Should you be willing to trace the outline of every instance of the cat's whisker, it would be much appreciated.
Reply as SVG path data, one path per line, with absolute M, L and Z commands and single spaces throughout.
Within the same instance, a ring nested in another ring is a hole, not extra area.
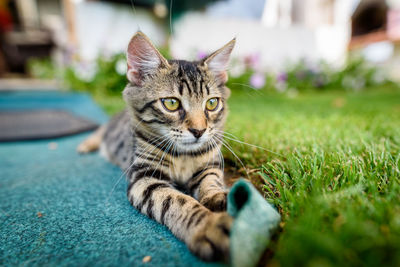
M 246 84 L 240 83 L 231 83 L 234 85 L 239 85 L 255 90 L 253 91 L 258 91 L 258 89 L 256 89 L 256 88 Z
M 146 146 L 141 154 L 136 157 L 136 158 L 128 168 L 122 173 L 113 186 L 112 189 L 109 194 L 106 200 L 106 205 L 108 205 L 109 201 L 110 198 L 116 187 L 122 179 L 129 171 L 134 165 L 139 158 L 140 160 L 140 157 L 139 156 L 143 155 L 145 153 L 151 153 L 155 149 L 154 147 L 152 151 L 145 151 L 148 150 L 146 149 L 151 147 L 151 144 L 147 144 L 147 146 Z M 157 139 L 154 141 L 156 141 L 165 137 L 166 135 L 153 139 Z M 129 177 L 128 178 L 129 180 Z
M 164 155 L 165 151 L 164 149 L 169 146 L 169 145 L 171 141 L 170 137 L 168 135 L 167 142 L 160 148 L 159 149 L 159 150 L 155 156 L 154 156 L 152 161 L 151 161 L 150 165 L 153 165 L 154 161 L 158 156 L 161 153 L 159 152 L 163 152 L 161 154 L 161 156 Z M 144 163 L 143 162 L 141 166 L 143 166 Z M 146 174 L 147 172 L 147 168 L 145 173 Z
M 218 135 L 221 137 L 223 137 L 232 141 L 236 142 L 253 147 L 260 149 L 265 151 L 279 156 L 285 158 L 283 155 L 273 151 L 267 149 L 263 147 L 259 146 L 244 142 L 240 140 L 235 136 L 234 135 L 227 132 L 221 131 L 217 131 L 217 135 Z M 230 136 L 226 136 L 226 134 L 230 134 Z
M 174 173 L 176 174 L 176 168 L 175 161 L 177 149 L 176 142 L 177 138 L 175 135 L 175 137 L 172 150 L 172 156 L 171 160 L 172 160 L 171 162 Z M 170 171 L 171 172 L 171 165 L 169 168 Z M 170 173 L 170 177 L 172 177 L 171 173 Z
M 107 204 L 108 202 L 108 200 L 111 195 L 115 189 L 117 185 L 118 185 L 122 178 L 124 176 L 128 173 L 129 169 L 134 165 L 135 161 L 133 161 L 133 163 L 127 168 L 125 170 L 120 176 L 117 180 L 117 181 L 114 185 L 107 199 Z M 136 127 L 132 130 L 134 131 L 143 121 L 144 120 L 140 120 L 136 125 Z M 161 139 L 163 136 L 159 137 L 156 139 Z
M 235 138 L 239 139 L 239 138 L 231 133 L 221 130 L 215 129 L 216 132 L 219 133 L 227 134 Z
M 247 178 L 250 179 L 248 170 L 244 164 L 232 149 L 232 148 L 227 145 L 229 144 L 223 143 L 222 145 L 229 150 L 240 163 L 246 173 Z
M 252 89 L 252 91 L 250 91 L 246 90 L 245 93 L 249 96 L 254 98 L 256 96 L 252 95 L 254 93 L 258 95 L 258 96 L 262 95 L 259 89 L 253 87 L 247 84 L 239 83 L 231 83 L 234 85 L 238 85 Z
M 208 168 L 211 156 L 209 153 L 210 149 L 208 142 L 205 144 L 207 145 L 205 154 L 208 154 L 208 159 L 206 165 L 207 166 L 203 169 L 207 169 Z M 213 153 L 212 158 L 214 158 L 214 149 L 213 149 Z M 213 148 L 213 144 L 210 142 L 211 144 L 211 148 Z
M 138 155 L 137 154 L 137 159 L 142 159 L 142 156 L 145 154 L 150 155 L 153 151 L 157 149 L 157 146 L 155 146 L 151 144 L 150 147 L 152 146 L 154 147 L 150 149 L 152 150 L 145 151 L 147 150 L 142 151 L 142 153 Z M 168 141 L 168 137 L 165 138 L 161 141 L 159 145 L 160 145 Z M 144 160 L 140 166 L 141 167 L 145 164 Z M 146 155 L 146 161 L 148 157 Z M 158 154 L 157 152 L 156 157 Z M 153 160 L 152 163 L 154 160 L 153 158 Z
M 173 170 L 175 175 L 177 174 L 177 172 L 175 160 L 178 156 L 179 158 L 179 150 L 178 150 L 176 145 L 173 147 L 175 148 L 174 151 L 174 155 L 172 159 Z M 177 156 L 177 157 L 175 156 L 176 154 Z
M 138 127 L 139 126 L 142 124 L 143 120 L 140 120 L 131 131 L 134 132 Z
M 146 153 L 150 153 L 154 151 L 154 150 L 158 148 L 153 144 L 152 143 L 159 141 L 161 138 L 160 144 L 164 143 L 169 138 L 165 135 L 164 135 L 159 138 L 153 139 L 152 138 L 149 142 L 143 150 L 144 151 L 140 151 L 140 154 L 137 155 L 138 158 L 142 156 Z M 146 152 L 147 148 L 151 148 L 153 146 L 152 150 L 151 151 L 147 151 Z
M 219 146 L 216 141 L 212 138 L 211 140 L 215 145 L 215 146 L 218 150 L 218 155 L 220 160 L 219 167 L 223 169 L 221 170 L 224 170 L 224 159 L 220 149 Z
M 146 158 L 147 159 L 150 155 L 151 151 L 152 152 L 161 146 L 164 142 L 168 141 L 170 137 L 169 134 L 166 134 L 160 137 L 160 138 L 152 139 L 149 140 L 146 147 L 153 146 L 153 149 L 149 152 L 150 151 L 145 152 L 145 151 L 139 155 L 136 156 L 141 157 L 144 153 L 149 154 Z M 160 143 L 157 145 L 154 143 L 158 141 L 160 141 Z M 159 140 L 161 139 L 161 141 Z M 161 148 L 162 150 L 162 147 Z
M 170 149 L 173 144 L 173 141 L 171 137 L 169 143 L 169 144 L 165 151 L 163 152 L 161 157 L 157 165 L 152 174 L 152 177 L 156 171 L 161 163 L 162 163 L 163 160 L 165 155 L 169 152 Z
M 146 149 L 151 147 L 151 144 L 148 144 L 143 150 L 141 153 L 142 154 L 137 155 L 137 157 L 127 169 L 126 167 L 126 169 L 120 177 L 120 178 L 128 172 L 131 167 L 135 164 L 137 159 L 139 159 L 139 156 L 141 156 L 146 153 L 151 152 L 153 151 L 146 151 L 148 150 Z M 166 136 L 160 136 L 162 137 L 155 138 L 155 142 L 156 141 L 163 138 L 164 137 Z M 161 144 L 163 142 L 162 140 Z
M 173 156 L 171 157 L 170 158 L 168 166 L 168 171 L 169 177 L 172 177 L 171 167 L 173 167 L 170 165 L 174 163 L 172 163 L 174 154 L 174 149 L 176 137 L 174 134 L 171 138 L 172 142 L 172 146 L 170 154 Z
M 219 152 L 220 152 L 219 146 L 218 146 L 217 142 L 214 142 L 216 141 L 212 139 L 212 141 L 214 144 L 215 149 L 213 150 L 217 149 L 219 161 L 218 166 L 223 172 L 224 170 L 224 158 L 222 158 Z M 214 154 L 214 151 L 213 152 Z
M 218 153 L 221 160 L 221 165 L 223 171 L 225 167 L 224 164 L 224 158 L 222 153 L 220 147 L 217 146 L 218 150 Z M 215 140 L 214 142 L 216 143 Z
M 122 173 L 117 182 L 118 183 L 124 175 L 126 175 L 136 162 L 141 156 L 147 153 L 150 153 L 156 149 L 156 147 L 152 147 L 154 148 L 150 151 L 152 144 L 148 143 L 144 148 L 143 151 L 139 152 L 141 153 L 137 155 L 135 160 L 131 163 L 129 167 L 125 169 L 126 170 Z M 161 139 L 163 139 L 160 144 L 161 144 L 167 139 L 166 135 L 164 135 L 159 137 L 151 139 L 150 138 L 150 142 L 155 142 Z M 117 184 L 112 188 L 114 189 Z
M 223 140 L 222 137 L 220 137 L 214 136 L 217 138 L 221 138 L 220 140 L 221 141 L 223 146 L 225 146 L 240 163 L 244 169 L 248 178 L 249 179 L 250 179 L 249 174 L 247 169 L 243 163 L 233 150 L 233 148 L 227 143 Z
M 170 173 L 170 177 L 172 177 L 171 172 L 174 173 L 176 173 L 176 168 L 174 160 L 176 156 L 175 157 L 176 153 L 176 142 L 177 138 L 175 135 L 174 142 L 172 150 L 172 155 L 170 164 L 169 169 Z
M 137 18 L 137 12 L 134 4 L 134 0 L 130 0 L 133 13 L 134 13 L 135 18 Z M 139 31 L 140 31 L 140 27 L 139 22 L 137 22 L 137 26 Z
M 173 35 L 172 18 L 172 10 L 173 0 L 171 0 L 169 10 L 169 19 L 170 29 L 171 35 Z

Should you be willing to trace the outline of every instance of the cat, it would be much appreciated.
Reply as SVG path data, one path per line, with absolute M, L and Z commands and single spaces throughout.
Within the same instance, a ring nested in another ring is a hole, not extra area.
M 78 147 L 78 151 L 84 153 L 99 149 L 112 162 L 126 171 L 128 182 L 127 196 L 130 202 L 136 209 L 169 228 L 175 236 L 184 241 L 192 252 L 204 260 L 211 261 L 229 259 L 229 237 L 232 219 L 226 212 L 227 192 L 223 177 L 223 159 L 220 149 L 222 140 L 221 135 L 228 112 L 227 101 L 231 91 L 224 85 L 227 81 L 227 68 L 230 56 L 235 44 L 235 39 L 202 60 L 192 62 L 181 60 L 166 60 L 142 32 L 137 32 L 130 40 L 127 51 L 127 72 L 128 84 L 124 90 L 123 95 L 127 108 L 99 129 Z

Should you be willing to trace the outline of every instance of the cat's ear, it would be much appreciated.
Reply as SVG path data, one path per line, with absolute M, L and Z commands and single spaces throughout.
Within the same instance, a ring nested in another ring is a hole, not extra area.
M 131 38 L 128 46 L 127 53 L 127 77 L 130 82 L 138 86 L 141 86 L 145 76 L 155 74 L 160 67 L 167 67 L 169 66 L 168 62 L 159 52 L 152 44 L 146 35 L 139 31 Z
M 228 80 L 227 70 L 231 53 L 235 45 L 236 39 L 237 38 L 233 38 L 230 42 L 204 59 L 203 62 L 214 75 L 216 77 L 217 81 L 223 84 Z

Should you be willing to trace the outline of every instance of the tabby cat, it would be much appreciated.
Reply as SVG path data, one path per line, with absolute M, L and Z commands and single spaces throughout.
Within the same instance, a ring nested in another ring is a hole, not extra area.
M 192 252 L 205 260 L 227 260 L 229 256 L 229 236 L 232 219 L 225 211 L 227 192 L 223 178 L 223 160 L 220 150 L 222 140 L 221 135 L 227 115 L 227 99 L 231 93 L 225 85 L 227 78 L 227 67 L 230 55 L 235 43 L 235 39 L 201 61 L 190 62 L 182 60 L 166 60 L 157 50 L 143 33 L 138 32 L 132 37 L 127 50 L 127 76 L 129 83 L 122 93 L 128 109 L 111 119 L 109 123 L 98 130 L 78 147 L 78 151 L 83 153 L 93 151 L 100 147 L 100 151 L 111 161 L 125 170 L 129 183 L 127 194 L 130 203 L 137 209 L 148 216 L 165 225 L 180 239 L 184 241 Z

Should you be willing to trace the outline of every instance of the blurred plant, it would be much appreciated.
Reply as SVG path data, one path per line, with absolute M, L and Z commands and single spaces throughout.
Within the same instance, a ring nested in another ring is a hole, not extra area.
M 390 79 L 386 76 L 384 70 L 369 63 L 361 57 L 350 57 L 343 67 L 339 68 L 335 68 L 328 63 L 323 61 L 317 63 L 313 63 L 303 60 L 287 66 L 284 70 L 274 74 L 265 70 L 261 65 L 261 54 L 252 54 L 241 58 L 236 58 L 232 60 L 231 68 L 229 69 L 230 79 L 228 82 L 228 86 L 233 89 L 239 85 L 258 90 L 269 90 L 273 89 L 281 93 L 285 93 L 289 96 L 296 96 L 298 92 L 310 90 L 345 90 L 358 91 L 364 88 L 391 83 Z
M 318 89 L 316 90 L 341 90 L 339 89 L 346 90 L 358 91 L 368 87 L 390 83 L 390 80 L 385 75 L 383 70 L 377 68 L 366 61 L 362 58 L 350 58 L 343 67 L 339 69 L 332 67 L 327 63 L 322 61 L 316 64 L 311 64 L 303 60 L 295 64 L 290 66 L 283 72 L 277 74 L 276 79 L 276 90 L 280 92 L 284 92 L 292 90 L 301 91 Z
M 28 72 L 34 77 L 42 79 L 52 79 L 61 78 L 64 86 L 72 90 L 89 92 L 93 94 L 111 96 L 116 95 L 120 95 L 127 83 L 126 74 L 127 65 L 124 53 L 119 53 L 112 55 L 100 55 L 95 62 L 88 62 L 76 60 L 70 55 L 67 56 L 66 67 L 58 67 L 49 59 L 32 59 L 28 65 Z M 170 58 L 170 53 L 168 47 L 159 48 L 160 53 L 166 58 Z
M 228 81 L 227 86 L 232 89 L 245 87 L 244 88 L 256 90 L 267 89 L 272 89 L 274 84 L 271 74 L 262 69 L 261 62 L 261 56 L 258 52 L 254 54 L 250 54 L 242 58 L 233 58 L 231 61 L 230 67 L 228 71 L 230 77 Z
M 28 73 L 29 75 L 36 78 L 41 79 L 55 79 L 57 75 L 57 67 L 56 69 L 53 63 L 50 59 L 41 59 L 33 58 L 29 60 L 28 61 L 27 65 Z
M 63 78 L 65 86 L 74 90 L 81 91 L 87 91 L 92 93 L 110 95 L 117 95 L 121 94 L 122 90 L 126 86 L 127 80 L 125 75 L 126 71 L 126 62 L 124 53 L 120 53 L 110 57 L 100 56 L 94 63 L 78 62 L 65 69 L 64 72 Z
M 389 82 L 389 79 L 385 75 L 382 69 L 377 68 L 369 63 L 361 57 L 359 58 L 351 58 L 342 70 L 333 74 L 332 77 L 332 85 L 337 86 L 341 86 L 346 89 L 360 90 L 364 87 L 378 85 Z
M 226 86 L 232 89 L 243 88 L 257 90 L 269 90 L 284 93 L 291 97 L 295 96 L 300 92 L 310 90 L 346 90 L 359 91 L 366 87 L 380 85 L 390 82 L 383 71 L 370 64 L 361 58 L 350 58 L 342 68 L 337 69 L 325 62 L 321 62 L 312 64 L 304 60 L 288 66 L 285 70 L 274 74 L 265 70 L 261 65 L 261 54 L 252 54 L 244 57 L 232 59 L 229 71 L 230 78 Z M 75 61 L 64 69 L 57 69 L 50 60 L 30 60 L 29 65 L 29 71 L 33 77 L 48 79 L 61 76 L 66 87 L 79 91 L 87 91 L 94 94 L 113 95 L 120 95 L 127 82 L 126 75 L 126 65 L 125 54 L 120 53 L 110 56 L 102 55 L 93 63 Z M 165 48 L 160 50 L 166 58 L 170 58 L 169 50 Z M 197 59 L 204 58 L 207 54 L 201 51 L 197 51 Z

